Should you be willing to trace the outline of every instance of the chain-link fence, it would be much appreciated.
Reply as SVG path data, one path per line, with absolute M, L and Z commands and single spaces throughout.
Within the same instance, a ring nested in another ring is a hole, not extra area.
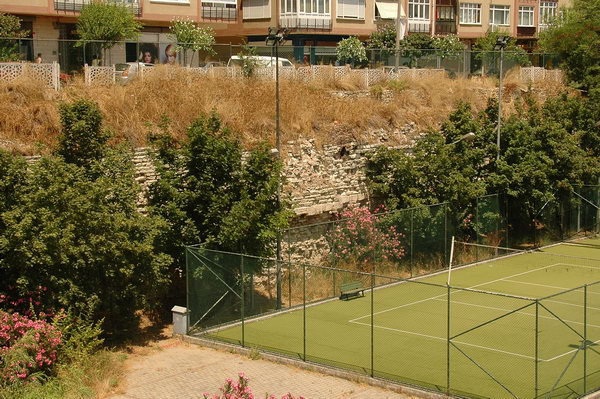
M 564 246 L 554 246 L 535 251 L 517 251 L 472 243 L 457 243 L 455 250 L 459 259 L 477 247 L 488 261 L 455 268 L 451 275 L 446 272 L 412 280 L 372 272 L 354 271 L 222 252 L 193 247 L 187 249 L 189 333 L 387 379 L 461 396 L 492 398 L 524 398 L 575 397 L 600 388 L 599 364 L 600 317 L 600 261 L 589 242 L 577 242 Z M 579 255 L 571 255 L 574 247 Z
M 405 277 L 412 277 L 430 273 L 447 268 L 449 263 L 449 251 L 453 235 L 467 241 L 472 240 L 479 243 L 497 246 L 505 244 L 507 232 L 506 219 L 499 195 L 493 194 L 480 197 L 467 209 L 456 210 L 446 203 L 411 208 L 382 213 L 371 213 L 365 208 L 357 208 L 342 212 L 339 220 L 290 228 L 282 234 L 283 242 L 282 259 L 289 261 L 302 261 L 315 264 L 323 264 L 344 269 L 351 268 L 392 276 Z
M 184 66 L 198 67 L 226 65 L 232 56 L 239 55 L 244 47 L 240 45 L 226 44 L 215 44 L 210 52 L 176 51 L 176 43 L 165 37 L 156 41 L 133 41 L 119 42 L 112 46 L 106 46 L 104 42 L 88 41 L 80 44 L 77 40 L 55 39 L 37 39 L 25 38 L 0 40 L 0 54 L 11 53 L 14 61 L 20 60 L 33 62 L 37 54 L 41 54 L 42 62 L 58 62 L 63 73 L 81 72 L 85 64 L 93 66 L 102 65 L 106 66 L 130 62 L 141 62 L 153 64 L 176 64 Z M 392 50 L 368 49 L 366 53 L 367 61 L 354 67 L 378 68 L 383 67 L 429 69 L 434 69 L 446 72 L 449 76 L 498 75 L 500 71 L 500 59 L 503 58 L 502 69 L 504 74 L 517 65 L 539 67 L 546 69 L 557 69 L 561 60 L 552 54 L 531 53 L 521 57 L 515 57 L 509 52 L 477 52 L 468 50 L 451 52 L 442 52 L 438 50 L 404 50 L 397 53 Z M 338 65 L 336 46 L 279 46 L 278 51 L 279 57 L 287 59 L 297 66 L 310 65 Z M 273 46 L 249 46 L 257 56 L 275 56 Z

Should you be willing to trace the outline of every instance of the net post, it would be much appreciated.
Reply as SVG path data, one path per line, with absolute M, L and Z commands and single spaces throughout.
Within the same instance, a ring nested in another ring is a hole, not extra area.
M 447 285 L 447 344 L 446 357 L 447 365 L 446 363 L 447 373 L 446 392 L 449 397 L 450 395 L 450 336 L 451 338 L 450 331 L 450 309 L 451 311 L 450 303 L 450 299 L 451 289 L 450 285 Z
M 370 311 L 371 315 L 371 352 L 371 371 L 370 376 L 374 378 L 374 295 L 375 277 L 374 273 L 371 273 L 371 307 Z
M 585 284 L 583 293 L 584 297 L 583 316 L 583 329 L 584 327 L 583 334 L 584 338 L 583 367 L 583 394 L 587 393 L 587 349 L 588 345 L 587 336 L 587 289 L 589 285 Z
M 241 346 L 244 347 L 245 345 L 245 290 L 244 261 L 244 256 L 240 254 L 240 261 L 241 283 Z
M 539 299 L 535 299 L 535 343 L 534 376 L 534 388 L 535 398 L 538 398 L 539 386 L 538 380 L 539 374 L 539 369 L 538 371 L 539 363 Z
M 302 264 L 303 272 L 303 361 L 306 361 L 306 267 L 305 263 Z

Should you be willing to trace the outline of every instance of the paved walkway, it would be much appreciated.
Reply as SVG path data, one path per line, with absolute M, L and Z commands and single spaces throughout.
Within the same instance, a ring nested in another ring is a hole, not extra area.
M 148 354 L 131 356 L 126 362 L 126 374 L 124 382 L 112 399 L 185 399 L 189 398 L 200 399 L 205 391 L 214 394 L 219 392 L 219 388 L 227 378 L 237 379 L 237 375 L 242 371 L 250 380 L 250 386 L 256 399 L 263 399 L 266 393 L 272 394 L 279 398 L 289 392 L 296 396 L 302 395 L 307 399 L 357 399 L 361 398 L 392 399 L 407 399 L 412 397 L 401 394 L 331 376 L 325 375 L 259 359 L 253 360 L 245 356 L 188 344 L 173 338 L 159 342 Z

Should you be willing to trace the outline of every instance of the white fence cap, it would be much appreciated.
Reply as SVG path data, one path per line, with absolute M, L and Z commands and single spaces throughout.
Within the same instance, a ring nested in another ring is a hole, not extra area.
M 188 313 L 188 309 L 184 307 L 180 306 L 175 306 L 170 310 L 174 313 L 182 314 L 186 314 Z

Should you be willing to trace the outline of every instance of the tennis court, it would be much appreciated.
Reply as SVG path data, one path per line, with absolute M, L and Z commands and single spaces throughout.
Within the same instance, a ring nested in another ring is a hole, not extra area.
M 305 360 L 338 367 L 460 396 L 498 398 L 560 398 L 577 397 L 600 387 L 600 283 L 600 239 L 585 239 L 527 252 L 456 242 L 453 264 L 462 265 L 475 257 L 490 260 L 454 268 L 451 273 L 445 272 L 411 280 L 304 265 L 288 265 L 284 272 L 289 279 L 282 289 L 290 304 L 277 311 L 260 291 L 258 282 L 270 281 L 268 277 L 244 272 L 244 266 L 250 271 L 252 262 L 261 263 L 274 261 L 194 248 L 189 250 L 188 258 L 195 258 L 196 274 L 188 276 L 188 292 L 201 291 L 211 287 L 212 295 L 187 299 L 192 315 L 189 324 L 203 327 L 196 333 L 216 339 L 270 351 Z M 241 264 L 241 276 L 249 276 L 250 283 L 235 291 L 223 273 L 225 264 Z M 338 300 L 340 283 L 358 281 L 365 289 L 364 296 L 349 300 Z M 323 293 L 314 290 L 323 280 L 331 283 Z M 202 302 L 213 304 L 196 310 L 193 305 Z M 295 301 L 293 290 L 302 295 L 302 301 Z M 215 284 L 222 288 L 214 293 Z

